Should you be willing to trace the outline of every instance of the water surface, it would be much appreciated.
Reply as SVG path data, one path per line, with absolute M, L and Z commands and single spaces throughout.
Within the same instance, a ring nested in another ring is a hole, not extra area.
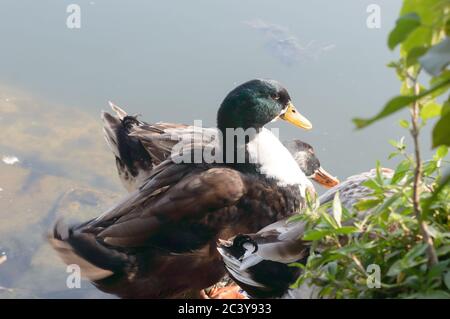
M 355 132 L 350 120 L 355 116 L 374 114 L 390 97 L 398 93 L 398 82 L 393 71 L 384 66 L 396 56 L 385 47 L 386 37 L 399 11 L 399 1 L 376 1 L 381 7 L 381 29 L 366 28 L 367 6 L 375 1 L 350 0 L 346 1 L 321 0 L 309 1 L 228 0 L 224 1 L 29 1 L 3 0 L 0 5 L 0 71 L 0 157 L 17 158 L 0 162 L 0 249 L 7 253 L 8 260 L 0 265 L 0 297 L 85 297 L 107 297 L 83 281 L 81 289 L 67 289 L 65 268 L 45 242 L 44 234 L 59 216 L 68 216 L 80 220 L 96 215 L 115 203 L 124 193 L 116 176 L 113 158 L 103 140 L 99 115 L 109 99 L 150 122 L 159 120 L 189 123 L 200 118 L 205 125 L 213 126 L 218 105 L 229 90 L 242 82 L 258 77 L 278 79 L 287 87 L 296 105 L 313 123 L 314 130 L 306 133 L 284 123 L 275 123 L 280 129 L 281 139 L 300 138 L 314 145 L 324 167 L 341 178 L 369 169 L 379 158 L 386 167 L 396 165 L 386 159 L 392 147 L 386 141 L 405 134 L 391 118 L 360 132 Z M 77 2 L 81 7 L 81 29 L 67 29 L 66 24 L 66 5 Z M 429 141 L 424 139 L 425 148 L 429 148 Z

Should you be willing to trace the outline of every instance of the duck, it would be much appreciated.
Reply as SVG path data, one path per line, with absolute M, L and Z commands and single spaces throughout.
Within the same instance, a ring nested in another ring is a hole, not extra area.
M 115 116 L 102 111 L 104 137 L 115 158 L 118 175 L 125 189 L 130 192 L 136 190 L 151 173 L 152 169 L 170 156 L 175 145 L 180 142 L 187 144 L 199 142 L 205 144 L 217 142 L 217 129 L 190 126 L 185 124 L 159 122 L 152 124 L 139 120 L 137 116 L 129 115 L 120 107 L 110 101 L 109 106 L 115 112 Z M 291 153 L 300 168 L 309 179 L 313 180 L 325 188 L 330 188 L 338 184 L 339 180 L 326 171 L 321 165 L 313 147 L 309 144 L 298 139 L 281 142 Z M 246 297 L 239 293 L 240 288 L 226 277 L 201 293 L 203 299 L 241 299 Z
M 222 256 L 226 268 L 230 276 L 245 292 L 251 298 L 309 299 L 318 297 L 319 288 L 306 282 L 297 288 L 291 288 L 301 274 L 301 269 L 297 267 L 290 267 L 291 262 L 306 264 L 311 248 L 310 242 L 302 239 L 305 229 L 305 222 L 297 222 L 284 218 L 252 234 L 239 234 L 227 240 L 219 240 L 217 249 Z M 361 200 L 370 198 L 373 191 L 363 184 L 367 181 L 376 177 L 376 169 L 351 176 L 319 197 L 320 206 L 332 201 L 338 191 L 342 206 L 350 210 L 357 203 Z M 361 220 L 375 208 L 358 212 L 354 220 L 347 222 L 351 224 L 355 220 Z M 381 172 L 384 178 L 392 178 L 393 170 L 384 167 Z M 331 207 L 327 212 L 331 214 Z
M 231 140 L 229 135 L 223 134 L 216 162 L 198 162 L 180 161 L 185 154 L 168 158 L 152 169 L 151 174 L 138 189 L 126 195 L 119 203 L 96 218 L 80 223 L 70 225 L 61 220 L 57 221 L 48 237 L 50 243 L 65 263 L 79 265 L 83 276 L 89 280 L 100 290 L 124 298 L 198 298 L 201 290 L 219 281 L 226 273 L 221 256 L 215 247 L 218 238 L 229 238 L 240 233 L 251 233 L 304 208 L 307 189 L 314 188 L 290 153 L 273 133 L 263 126 L 280 118 L 308 131 L 313 126 L 295 107 L 287 90 L 275 80 L 254 79 L 244 83 L 229 92 L 219 107 L 217 114 L 217 127 L 222 133 L 241 129 L 249 134 L 244 138 Z
M 218 143 L 218 130 L 214 128 L 195 127 L 190 125 L 176 123 L 160 122 L 150 124 L 141 120 L 135 115 L 129 115 L 119 106 L 109 100 L 109 104 L 115 115 L 102 111 L 103 129 L 105 141 L 114 155 L 119 178 L 123 186 L 129 192 L 136 190 L 150 175 L 154 168 L 169 157 L 177 143 L 182 143 L 186 146 L 192 143 L 200 143 L 211 146 Z M 299 166 L 306 176 L 326 188 L 330 188 L 338 184 L 339 180 L 326 171 L 320 164 L 311 145 L 299 139 L 295 139 L 287 141 L 282 141 L 283 145 L 289 150 Z

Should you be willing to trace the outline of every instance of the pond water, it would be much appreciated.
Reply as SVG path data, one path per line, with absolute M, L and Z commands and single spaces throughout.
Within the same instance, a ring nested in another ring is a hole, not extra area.
M 396 56 L 385 46 L 387 34 L 394 24 L 400 5 L 398 1 L 332 0 L 299 1 L 239 0 L 215 1 L 121 1 L 117 0 L 71 1 L 31 1 L 3 0 L 0 5 L 0 37 L 1 41 L 0 60 L 0 228 L 0 298 L 74 298 L 111 297 L 99 292 L 85 281 L 80 289 L 67 289 L 65 267 L 46 244 L 45 234 L 57 218 L 63 216 L 80 220 L 95 216 L 116 202 L 125 193 L 116 175 L 114 160 L 103 140 L 99 115 L 111 100 L 150 122 L 159 120 L 189 123 L 201 118 L 205 126 L 213 126 L 218 105 L 229 90 L 240 83 L 257 77 L 278 79 L 287 87 L 296 105 L 313 123 L 314 130 L 306 133 L 284 123 L 271 124 L 280 128 L 281 139 L 300 138 L 312 144 L 326 169 L 341 178 L 372 168 L 378 158 L 386 166 L 394 166 L 395 162 L 385 160 L 392 149 L 387 140 L 405 135 L 394 119 L 386 120 L 360 132 L 354 131 L 351 117 L 372 115 L 391 97 L 398 93 L 398 82 L 393 71 L 384 66 Z M 366 25 L 367 5 L 377 3 L 381 9 L 381 29 L 369 29 Z M 73 2 L 81 7 L 81 29 L 68 29 L 66 8 Z M 425 149 L 429 149 L 429 140 L 424 140 Z

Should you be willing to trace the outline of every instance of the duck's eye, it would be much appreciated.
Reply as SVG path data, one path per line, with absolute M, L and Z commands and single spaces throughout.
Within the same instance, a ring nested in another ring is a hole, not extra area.
M 281 97 L 277 94 L 273 94 L 272 93 L 271 98 L 275 100 L 279 100 L 280 98 Z

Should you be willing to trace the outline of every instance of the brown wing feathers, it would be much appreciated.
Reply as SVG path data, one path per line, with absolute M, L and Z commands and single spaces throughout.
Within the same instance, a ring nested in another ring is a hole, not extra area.
M 93 281 L 114 275 L 114 278 L 125 275 L 124 280 L 128 282 L 126 278 L 140 269 L 135 263 L 136 258 L 143 258 L 148 262 L 164 263 L 162 257 L 171 253 L 189 252 L 201 247 L 210 240 L 208 232 L 200 222 L 197 226 L 194 221 L 201 219 L 209 213 L 216 213 L 224 207 L 234 205 L 246 193 L 246 188 L 239 172 L 226 168 L 200 169 L 192 166 L 163 163 L 166 167 L 157 172 L 139 190 L 129 194 L 119 205 L 92 221 L 73 227 L 68 227 L 59 222 L 55 227 L 53 235 L 48 239 L 66 263 L 75 263 L 82 267 L 83 275 Z M 119 293 L 122 289 L 119 281 L 116 292 Z M 158 268 L 149 273 L 158 273 Z M 221 273 L 222 269 L 213 271 Z M 205 258 L 199 257 L 205 262 Z
M 238 201 L 245 192 L 244 184 L 238 172 L 225 168 L 215 168 L 189 175 L 153 198 L 146 195 L 154 191 L 154 185 L 143 186 L 140 191 L 130 194 L 130 199 L 123 202 L 114 210 L 101 217 L 98 221 L 93 221 L 92 227 L 115 218 L 114 223 L 99 233 L 98 237 L 103 238 L 105 242 L 111 245 L 128 246 L 138 245 L 154 235 L 163 224 L 175 223 L 187 218 L 193 220 L 202 218 L 205 214 L 224 207 L 232 205 Z

